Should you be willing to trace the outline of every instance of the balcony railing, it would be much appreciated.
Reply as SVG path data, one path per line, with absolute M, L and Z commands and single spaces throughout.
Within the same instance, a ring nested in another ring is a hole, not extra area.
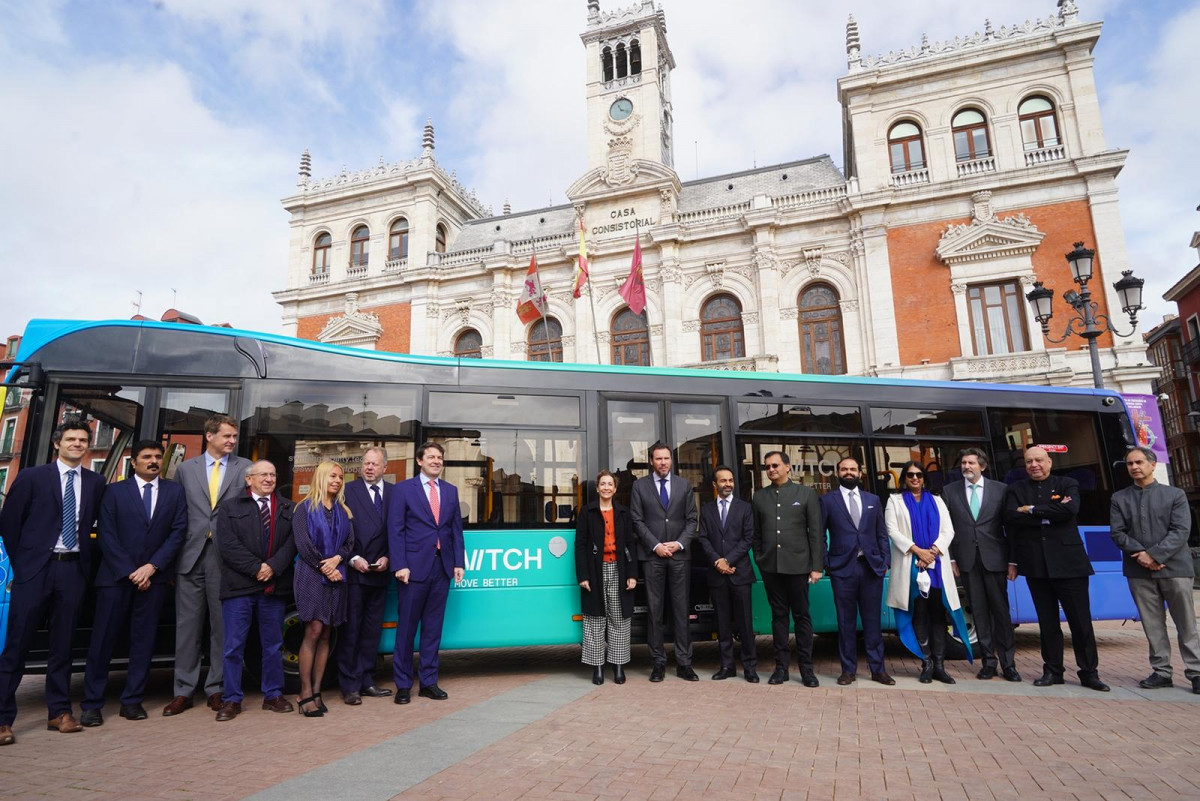
M 1030 150 L 1025 153 L 1025 165 L 1031 167 L 1046 163 L 1066 159 L 1065 146 L 1060 144 L 1033 150 Z
M 383 270 L 385 274 L 401 272 L 407 265 L 409 259 L 405 258 L 399 258 L 389 259 L 385 264 Z
M 324 271 L 311 273 L 309 277 L 310 285 L 324 285 L 329 283 L 330 277 L 330 272 L 327 270 Z
M 991 156 L 968 161 L 962 161 L 957 163 L 957 175 L 961 178 L 986 173 L 994 172 L 996 169 L 995 158 Z
M 930 179 L 928 167 L 905 172 L 893 173 L 890 177 L 889 182 L 892 187 L 901 188 L 922 184 L 929 183 Z
M 1184 344 L 1182 351 L 1182 360 L 1185 366 L 1195 365 L 1200 364 L 1200 340 L 1193 340 Z
M 347 269 L 347 278 L 356 278 L 365 277 L 367 274 L 367 265 L 365 261 L 361 263 L 351 263 Z

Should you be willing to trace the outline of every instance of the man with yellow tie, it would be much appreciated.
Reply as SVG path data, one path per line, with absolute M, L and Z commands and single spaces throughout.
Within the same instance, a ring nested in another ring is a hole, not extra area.
M 252 462 L 235 454 L 238 440 L 238 427 L 230 417 L 212 417 L 205 423 L 206 452 L 181 463 L 175 477 L 184 489 L 188 513 L 187 535 L 180 553 L 175 598 L 176 609 L 174 698 L 163 710 L 164 717 L 180 714 L 193 706 L 193 694 L 200 680 L 201 645 L 206 615 L 209 623 L 209 668 L 204 687 L 208 706 L 216 712 L 220 706 L 223 681 L 223 658 L 224 636 L 220 590 L 221 561 L 213 538 L 219 505 L 245 490 L 245 475 Z

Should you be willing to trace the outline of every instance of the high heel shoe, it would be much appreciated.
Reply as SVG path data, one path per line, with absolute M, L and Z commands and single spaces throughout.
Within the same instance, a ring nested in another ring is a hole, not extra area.
M 299 713 L 306 717 L 323 717 L 324 713 L 319 706 L 315 709 L 311 710 L 305 710 L 303 705 L 311 703 L 317 703 L 317 696 L 314 695 L 309 697 L 298 700 L 298 709 Z
M 592 682 L 595 685 L 602 685 L 604 682 L 603 665 L 598 665 L 594 667 Z
M 322 696 L 320 692 L 316 692 L 313 696 L 319 710 L 323 713 L 328 713 L 329 709 L 328 708 L 323 701 Z
M 619 664 L 613 664 L 613 676 L 615 684 L 624 684 L 626 681 L 626 677 L 623 665 Z

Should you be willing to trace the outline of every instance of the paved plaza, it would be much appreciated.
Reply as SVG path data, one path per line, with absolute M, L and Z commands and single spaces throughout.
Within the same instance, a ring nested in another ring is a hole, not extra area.
M 1150 672 L 1140 623 L 1097 623 L 1101 677 L 1114 688 L 1108 695 L 1082 689 L 1069 669 L 1066 686 L 1038 689 L 1029 683 L 1041 673 L 1036 626 L 1021 626 L 1017 634 L 1017 664 L 1025 682 L 978 681 L 970 664 L 948 663 L 957 686 L 918 684 L 918 663 L 887 636 L 887 667 L 898 683 L 891 688 L 865 681 L 865 662 L 855 685 L 839 688 L 835 639 L 818 637 L 817 667 L 821 688 L 805 689 L 794 669 L 788 686 L 767 686 L 772 657 L 769 638 L 758 639 L 762 684 L 708 680 L 717 660 L 715 643 L 696 646 L 699 683 L 684 682 L 669 672 L 664 684 L 649 684 L 646 648 L 636 647 L 627 685 L 594 687 L 575 647 L 445 653 L 441 684 L 451 695 L 444 703 L 415 697 L 408 707 L 366 697 L 360 707 L 344 706 L 336 690 L 325 693 L 332 712 L 320 720 L 260 711 L 260 697 L 248 695 L 243 716 L 221 725 L 201 706 L 171 719 L 159 715 L 171 692 L 169 671 L 154 672 L 146 722 L 117 718 L 116 696 L 110 695 L 105 726 L 69 736 L 45 730 L 40 677 L 27 677 L 20 690 L 16 745 L 0 749 L 0 797 L 73 799 L 389 799 L 697 799 L 725 795 L 742 799 L 1163 799 L 1200 797 L 1200 696 L 1189 693 L 1177 655 L 1175 689 L 1139 690 L 1137 682 Z M 79 697 L 82 678 L 76 675 L 73 696 Z

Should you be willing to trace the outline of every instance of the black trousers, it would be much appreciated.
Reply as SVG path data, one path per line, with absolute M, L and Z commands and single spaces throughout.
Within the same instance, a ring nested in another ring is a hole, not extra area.
M 360 693 L 363 688 L 375 684 L 374 674 L 379 654 L 383 618 L 388 584 L 378 585 L 354 582 L 348 584 L 347 615 L 344 625 L 339 628 L 336 650 L 339 684 L 343 694 Z
M 1098 658 L 1096 642 L 1091 617 L 1088 590 L 1089 578 L 1085 576 L 1068 578 L 1026 578 L 1035 608 L 1040 630 L 1041 647 L 1045 671 L 1060 678 L 1064 673 L 1063 656 L 1064 642 L 1059 615 L 1060 604 L 1070 628 L 1079 677 L 1083 680 L 1097 677 Z
M 751 591 L 753 584 L 735 584 L 727 581 L 719 585 L 709 585 L 710 595 L 714 605 L 717 618 L 719 653 L 721 666 L 732 668 L 734 661 L 732 637 L 735 631 L 740 640 L 740 654 L 743 670 L 747 671 L 756 670 L 757 658 L 756 644 L 752 622 Z
M 927 598 L 918 594 L 912 601 L 912 625 L 924 658 L 939 661 L 944 659 L 947 630 L 947 621 L 942 588 L 930 588 Z
M 772 633 L 776 666 L 787 669 L 790 663 L 789 629 L 794 627 L 799 668 L 803 674 L 813 673 L 813 629 L 809 609 L 809 591 L 808 574 L 785 574 L 763 571 L 762 577 L 772 615 Z
M 691 562 L 687 559 L 662 558 L 653 555 L 642 563 L 648 603 L 647 640 L 652 662 L 656 665 L 666 665 L 666 654 L 664 648 L 663 613 L 665 594 L 670 589 L 674 631 L 673 638 L 677 667 L 691 666 L 692 660 L 692 649 L 689 626 Z
M 1009 604 L 1006 572 L 988 571 L 980 568 L 961 574 L 967 591 L 979 645 L 982 650 L 982 667 L 996 668 L 997 664 L 1004 669 L 1015 667 L 1014 658 L 1015 652 L 1014 635 Z

